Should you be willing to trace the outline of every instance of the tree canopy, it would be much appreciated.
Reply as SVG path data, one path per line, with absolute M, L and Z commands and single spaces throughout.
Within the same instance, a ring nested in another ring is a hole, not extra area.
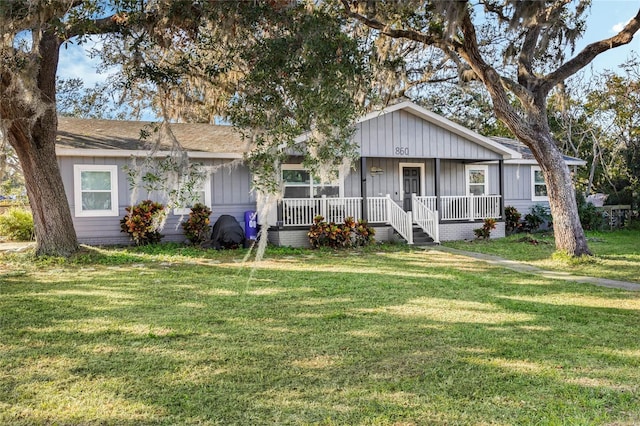
M 491 98 L 494 113 L 517 138 L 529 147 L 540 165 L 548 188 L 557 248 L 573 256 L 590 253 L 579 219 L 570 172 L 553 137 L 547 117 L 547 98 L 555 87 L 584 67 L 602 52 L 630 42 L 640 27 L 640 11 L 613 37 L 591 43 L 579 52 L 568 58 L 565 52 L 572 52 L 576 41 L 584 32 L 584 18 L 591 1 L 506 1 L 485 0 L 473 3 L 468 1 L 446 2 L 409 0 L 405 2 L 385 1 L 372 2 L 356 0 L 340 0 L 344 13 L 369 30 L 370 37 L 402 40 L 394 51 L 384 52 L 386 57 L 399 56 L 407 44 L 432 56 L 433 49 L 439 50 L 445 61 L 455 64 L 459 81 L 477 80 L 485 86 Z M 426 67 L 427 76 L 437 77 L 439 72 L 452 69 L 442 66 L 435 71 Z

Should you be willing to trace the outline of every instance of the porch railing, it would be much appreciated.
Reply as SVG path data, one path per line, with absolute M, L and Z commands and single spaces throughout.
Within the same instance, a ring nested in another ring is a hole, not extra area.
M 435 206 L 435 201 L 430 203 L 431 200 L 426 197 L 419 197 L 414 194 L 412 197 L 412 209 L 413 221 L 427 234 L 432 238 L 435 243 L 439 243 L 439 223 L 437 210 L 430 208 L 429 206 Z
M 441 196 L 441 218 L 443 221 L 448 220 L 468 220 L 472 221 L 477 219 L 496 218 L 501 218 L 500 203 L 501 195 L 472 196 Z
M 335 198 L 324 198 L 310 199 L 306 198 L 302 199 L 283 199 L 282 204 L 282 217 L 284 226 L 309 226 L 313 224 L 314 217 L 320 215 L 324 217 L 327 222 L 334 222 L 339 223 L 343 222 L 346 217 L 352 217 L 357 220 L 362 217 L 361 210 L 361 197 Z
M 369 223 L 388 223 L 407 241 L 412 242 L 412 223 L 415 222 L 437 242 L 439 241 L 438 222 L 438 213 L 436 209 L 436 197 L 430 196 L 413 196 L 413 213 L 404 211 L 389 195 L 385 197 L 367 197 L 367 214 Z M 362 218 L 362 197 L 349 197 L 348 198 L 286 199 L 282 200 L 282 226 L 310 226 L 315 216 L 320 215 L 324 217 L 326 221 L 340 223 L 347 217 L 352 216 L 355 220 Z M 499 194 L 488 196 L 441 196 L 440 216 L 441 221 L 466 220 L 471 220 L 501 217 Z

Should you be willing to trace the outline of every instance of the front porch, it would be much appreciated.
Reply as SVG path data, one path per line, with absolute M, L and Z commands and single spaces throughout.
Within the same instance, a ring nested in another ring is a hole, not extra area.
M 324 217 L 326 221 L 340 223 L 347 217 L 367 220 L 372 226 L 387 225 L 391 227 L 409 244 L 413 244 L 413 227 L 417 226 L 437 243 L 441 240 L 440 235 L 441 227 L 448 224 L 468 228 L 468 223 L 489 218 L 502 219 L 502 204 L 500 195 L 462 196 L 418 196 L 412 193 L 409 211 L 405 211 L 389 194 L 383 197 L 332 197 L 310 198 L 284 198 L 278 207 L 277 227 L 283 229 L 292 229 L 312 226 L 314 217 L 319 215 Z

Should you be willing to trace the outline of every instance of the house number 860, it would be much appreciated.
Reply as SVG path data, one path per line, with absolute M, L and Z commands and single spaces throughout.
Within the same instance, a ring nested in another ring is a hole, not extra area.
M 396 147 L 395 150 L 395 155 L 406 156 L 410 155 L 409 154 L 409 148 L 407 147 Z

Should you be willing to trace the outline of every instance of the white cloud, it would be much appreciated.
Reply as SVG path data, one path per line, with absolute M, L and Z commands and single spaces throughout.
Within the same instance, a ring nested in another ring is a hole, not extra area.
M 625 22 L 620 22 L 616 24 L 611 28 L 610 32 L 616 34 L 623 30 L 624 27 L 629 23 L 631 19 L 630 19 Z

